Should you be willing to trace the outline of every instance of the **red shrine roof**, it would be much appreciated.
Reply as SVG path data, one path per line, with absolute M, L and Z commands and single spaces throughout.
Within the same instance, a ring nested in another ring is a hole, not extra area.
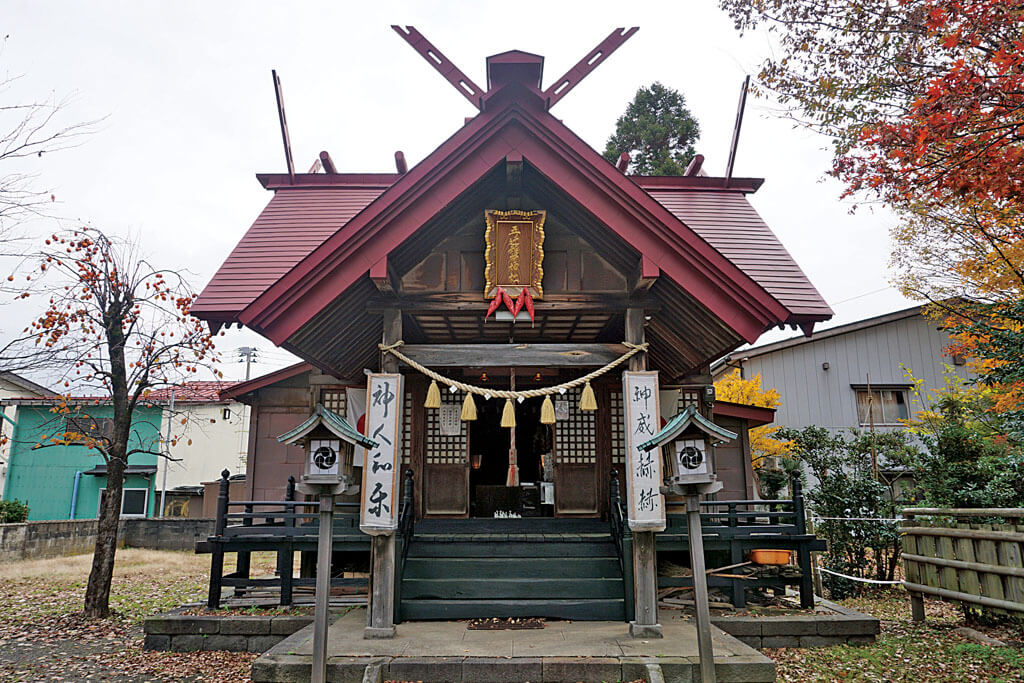
M 638 258 L 642 272 L 658 280 L 650 291 L 662 307 L 661 317 L 651 323 L 650 334 L 677 373 L 734 348 L 739 338 L 753 343 L 765 330 L 780 324 L 800 325 L 808 334 L 815 323 L 832 317 L 831 310 L 744 196 L 760 187 L 761 179 L 692 177 L 672 178 L 627 176 L 549 113 L 551 107 L 636 29 L 617 31 L 542 93 L 542 57 L 514 51 L 488 58 L 486 93 L 449 62 L 414 29 L 395 29 L 480 111 L 420 163 L 400 174 L 281 174 L 257 176 L 275 195 L 192 307 L 195 314 L 215 325 L 238 322 L 330 371 L 332 362 L 316 356 L 328 344 L 375 351 L 380 325 L 358 305 L 373 274 L 389 273 L 394 252 L 503 164 L 521 164 L 542 187 L 549 201 L 578 208 L 610 234 L 598 241 Z M 338 311 L 351 311 L 352 319 L 337 319 Z M 323 315 L 334 322 L 313 324 Z
M 335 174 L 296 175 L 296 185 L 280 184 L 281 176 L 260 175 L 263 186 L 275 189 L 275 194 L 203 291 L 196 308 L 212 318 L 222 313 L 228 322 L 310 253 L 376 199 L 400 176 L 396 174 L 363 175 Z M 745 196 L 761 186 L 763 179 L 732 179 L 726 189 L 724 179 L 699 176 L 671 178 L 661 177 L 626 176 L 783 304 L 794 317 L 812 316 L 820 320 L 831 316 L 830 308 Z

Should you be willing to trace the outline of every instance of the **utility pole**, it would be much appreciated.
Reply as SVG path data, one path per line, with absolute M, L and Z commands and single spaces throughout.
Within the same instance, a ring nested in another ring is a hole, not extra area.
M 258 349 L 254 347 L 239 347 L 237 351 L 239 358 L 238 363 L 245 362 L 246 366 L 245 380 L 248 381 L 250 379 L 251 371 L 251 364 L 258 361 Z
M 170 451 L 171 431 L 174 417 L 175 391 L 173 387 L 170 391 L 170 397 L 167 427 L 164 445 L 164 455 L 165 455 L 162 479 L 159 517 L 163 519 L 165 508 L 167 470 L 170 462 Z

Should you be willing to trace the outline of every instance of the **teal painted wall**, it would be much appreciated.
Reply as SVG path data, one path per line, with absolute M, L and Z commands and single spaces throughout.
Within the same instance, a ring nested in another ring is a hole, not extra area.
M 52 446 L 40 449 L 33 448 L 44 436 L 58 433 L 60 429 L 48 407 L 22 406 L 18 408 L 12 440 L 4 498 L 27 502 L 29 506 L 29 521 L 69 519 L 76 472 L 83 472 L 105 463 L 99 454 L 83 446 Z M 158 445 L 162 411 L 155 407 L 141 407 L 136 410 L 130 449 L 144 445 L 155 450 Z M 76 519 L 97 518 L 100 490 L 106 487 L 106 476 L 84 475 L 80 477 L 79 490 L 74 513 Z M 125 488 L 143 488 L 148 490 L 147 516 L 153 516 L 156 475 L 142 476 L 126 476 Z M 128 465 L 157 465 L 158 455 L 146 453 L 130 455 Z M 108 406 L 89 406 L 88 414 L 96 418 L 112 417 L 112 408 Z

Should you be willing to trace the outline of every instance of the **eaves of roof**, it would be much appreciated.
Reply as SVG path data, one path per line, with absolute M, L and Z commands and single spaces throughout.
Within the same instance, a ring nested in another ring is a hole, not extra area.
M 1 372 L 0 378 L 29 392 L 37 394 L 41 396 L 52 396 L 57 393 L 52 390 L 36 383 L 12 372 Z
M 748 428 L 759 427 L 773 422 L 776 410 L 772 408 L 761 407 L 716 400 L 713 407 L 713 415 L 740 419 L 748 421 Z
M 250 380 L 236 383 L 221 393 L 221 398 L 241 400 L 244 395 L 269 386 L 281 381 L 312 371 L 313 366 L 305 361 L 284 368 Z

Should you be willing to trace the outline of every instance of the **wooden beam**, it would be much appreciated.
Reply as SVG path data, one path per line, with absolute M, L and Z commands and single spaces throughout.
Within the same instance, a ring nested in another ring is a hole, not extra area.
M 631 297 L 644 294 L 649 291 L 660 275 L 660 268 L 645 255 L 641 255 L 636 267 L 630 277 L 628 284 L 629 293 Z
M 398 294 L 401 290 L 401 281 L 389 266 L 387 255 L 371 267 L 369 273 L 370 279 L 377 288 L 380 293 L 390 297 Z
M 514 152 L 507 155 L 505 160 L 506 178 L 506 209 L 517 209 L 521 208 L 523 162 L 521 154 Z
M 380 314 L 386 309 L 397 306 L 410 314 L 433 312 L 478 312 L 481 316 L 485 314 L 488 302 L 477 292 L 454 292 L 420 295 L 400 294 L 397 299 L 388 298 L 381 296 L 369 299 L 366 304 L 367 313 Z M 656 312 L 662 308 L 654 295 L 631 299 L 623 294 L 592 294 L 558 293 L 547 294 L 543 300 L 535 301 L 535 309 L 540 312 L 553 312 L 566 311 L 574 313 L 590 311 L 619 312 L 631 306 L 640 306 L 649 313 Z
M 614 360 L 626 352 L 627 348 L 621 344 L 601 343 L 566 344 L 417 344 L 403 345 L 399 350 L 414 361 L 429 367 L 471 367 L 535 365 L 541 367 L 571 367 L 602 366 Z
M 383 314 L 383 337 L 382 342 L 386 345 L 392 344 L 402 339 L 402 313 L 400 309 L 393 308 L 386 310 Z M 383 352 L 380 365 L 382 373 L 393 373 L 398 371 L 398 360 L 391 354 Z

